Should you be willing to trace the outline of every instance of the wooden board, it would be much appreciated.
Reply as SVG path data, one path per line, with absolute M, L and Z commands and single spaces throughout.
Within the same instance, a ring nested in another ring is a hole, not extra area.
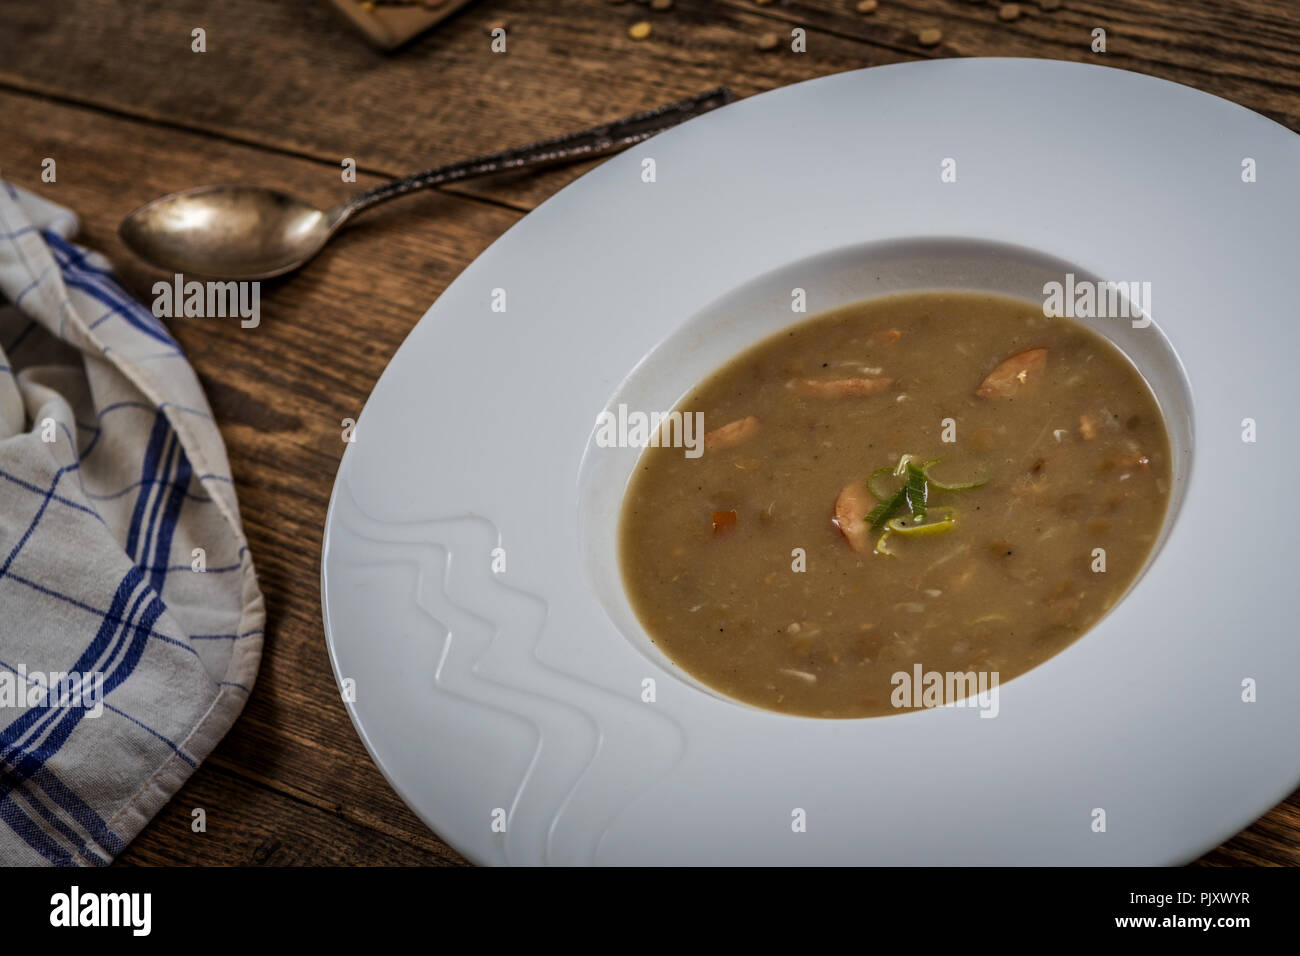
M 382 50 L 392 50 L 410 41 L 468 4 L 473 0 L 405 0 L 405 2 L 389 3 L 360 0 L 325 0 L 328 4 L 374 46 Z

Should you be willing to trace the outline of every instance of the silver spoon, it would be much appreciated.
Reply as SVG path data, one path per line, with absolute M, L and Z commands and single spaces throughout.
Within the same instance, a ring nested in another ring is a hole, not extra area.
M 421 172 L 379 186 L 330 209 L 320 210 L 286 193 L 262 187 L 239 185 L 202 186 L 164 196 L 134 210 L 122 223 L 118 232 L 125 245 L 141 258 L 169 272 L 237 280 L 268 279 L 295 270 L 314 257 L 328 241 L 349 219 L 372 206 L 425 188 L 507 170 L 567 163 L 613 153 L 735 99 L 734 94 L 724 86 L 691 98 L 587 130 Z

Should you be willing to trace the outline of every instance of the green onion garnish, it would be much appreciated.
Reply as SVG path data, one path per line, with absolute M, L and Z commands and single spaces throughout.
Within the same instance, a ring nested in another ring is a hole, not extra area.
M 931 468 L 939 463 L 942 459 L 933 459 L 923 464 L 920 469 L 931 487 L 940 491 L 960 491 L 974 489 L 987 484 L 988 479 L 978 481 L 958 483 L 947 483 L 936 480 L 929 472 Z
M 879 533 L 893 515 L 904 503 L 907 493 L 907 486 L 905 485 L 887 499 L 879 504 L 867 514 L 865 520 L 870 523 L 873 533 Z
M 866 482 L 869 492 L 879 501 L 887 501 L 897 490 L 880 490 L 887 485 L 881 481 L 882 477 L 895 475 L 895 469 L 891 466 L 884 466 L 872 472 Z
M 907 466 L 907 481 L 905 487 L 905 491 L 908 507 L 918 522 L 923 521 L 926 513 L 928 493 L 926 477 L 921 469 L 910 463 Z
M 883 546 L 890 531 L 906 534 L 934 534 L 949 531 L 955 522 L 955 515 L 948 509 L 942 509 L 942 517 L 926 525 L 929 495 L 931 491 L 952 492 L 974 489 L 986 484 L 988 480 L 960 483 L 946 483 L 935 480 L 928 471 L 941 460 L 933 459 L 919 465 L 913 464 L 915 456 L 903 454 L 897 466 L 884 466 L 873 471 L 866 481 L 867 489 L 880 503 L 865 516 L 874 534 L 881 534 L 876 550 L 887 553 Z M 885 490 L 885 479 L 892 476 L 904 478 L 902 486 L 891 491 Z M 905 504 L 911 514 L 912 521 L 894 516 Z

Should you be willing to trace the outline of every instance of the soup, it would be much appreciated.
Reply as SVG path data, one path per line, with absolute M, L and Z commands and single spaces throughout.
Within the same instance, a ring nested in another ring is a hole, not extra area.
M 760 707 L 798 715 L 839 718 L 879 716 L 967 697 L 971 677 L 995 686 L 1041 663 L 1077 639 L 1123 596 L 1143 567 L 1162 528 L 1171 482 L 1170 442 L 1157 402 L 1135 367 L 1111 343 L 1072 320 L 1046 317 L 1034 303 L 983 294 L 946 292 L 901 295 L 860 303 L 808 320 L 747 350 L 690 392 L 677 411 L 704 416 L 703 451 L 673 446 L 671 433 L 643 452 L 626 493 L 619 528 L 620 569 L 633 607 L 652 640 L 677 665 L 718 692 Z M 933 686 L 931 675 L 948 675 L 938 699 L 920 696 L 915 677 Z

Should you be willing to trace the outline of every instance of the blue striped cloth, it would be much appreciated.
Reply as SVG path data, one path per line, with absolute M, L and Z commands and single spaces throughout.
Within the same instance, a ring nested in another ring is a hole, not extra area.
M 261 656 L 264 606 L 244 536 L 223 443 L 196 375 L 164 324 L 120 288 L 103 258 L 71 243 L 78 222 L 72 214 L 0 180 L 0 864 L 102 865 L 113 859 L 175 793 L 231 726 L 248 698 Z

